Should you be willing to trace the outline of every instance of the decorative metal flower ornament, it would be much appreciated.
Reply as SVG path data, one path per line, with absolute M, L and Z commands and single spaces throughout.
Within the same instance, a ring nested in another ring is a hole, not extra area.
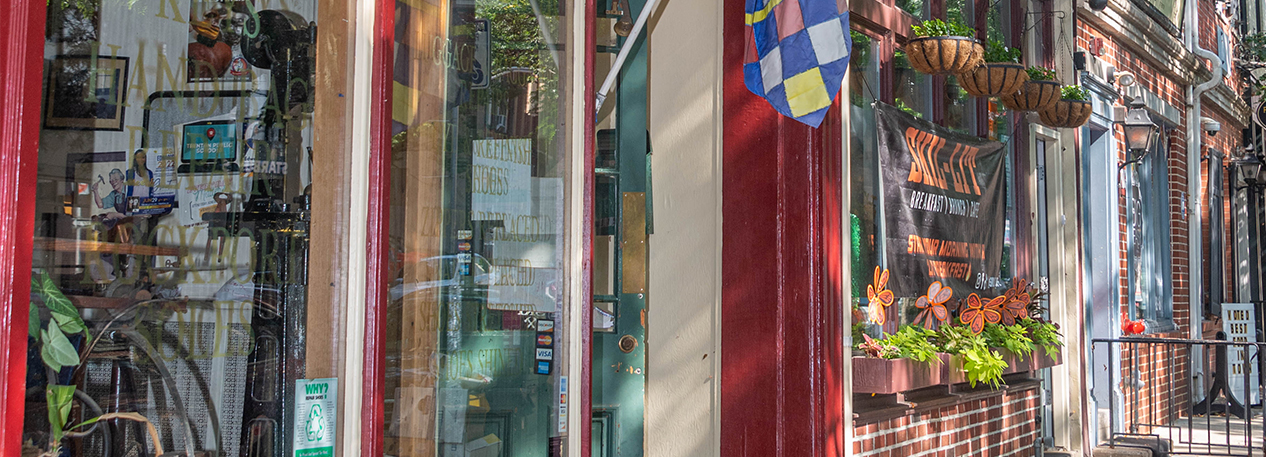
M 929 329 L 933 328 L 933 318 L 938 321 L 945 322 L 949 319 L 949 311 L 946 304 L 952 297 L 953 293 L 952 289 L 948 287 L 943 287 L 939 280 L 931 284 L 927 290 L 927 294 L 918 298 L 915 306 L 923 310 L 915 317 L 915 322 L 923 322 L 923 326 Z
M 961 322 L 969 327 L 973 333 L 979 333 L 983 330 L 985 323 L 999 323 L 1002 319 L 1002 305 L 1006 299 L 1005 295 L 994 298 L 985 302 L 976 294 L 972 293 L 967 298 L 966 303 L 967 309 L 962 311 L 959 317 Z
M 892 291 L 885 289 L 889 279 L 889 271 L 878 266 L 874 269 L 874 280 L 873 284 L 867 286 L 867 292 L 869 303 L 869 320 L 876 324 L 883 325 L 886 321 L 886 308 L 894 303 L 894 295 Z
M 1031 300 L 1031 296 L 1027 288 L 1027 281 L 1023 279 L 1016 279 L 1012 288 L 1006 290 L 1004 294 L 1005 300 L 1002 306 L 1002 322 L 1006 325 L 1015 325 L 1016 321 L 1021 319 L 1028 318 L 1028 307 Z

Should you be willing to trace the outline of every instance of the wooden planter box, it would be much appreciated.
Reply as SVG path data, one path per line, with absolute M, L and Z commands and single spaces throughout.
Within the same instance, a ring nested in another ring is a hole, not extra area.
M 957 74 L 976 67 L 983 62 L 984 49 L 980 42 L 973 38 L 956 36 L 917 37 L 909 41 L 904 48 L 907 57 L 912 68 L 926 74 L 934 75 Z
M 1057 366 L 1062 364 L 1062 360 L 1063 352 L 1058 353 L 1054 358 L 1047 356 L 1045 350 L 1038 348 L 1032 355 L 1031 365 L 1033 370 L 1038 370 Z
M 1088 101 L 1060 99 L 1050 106 L 1039 111 L 1040 119 L 1043 124 L 1053 127 L 1060 128 L 1077 128 L 1087 123 L 1092 111 L 1092 106 Z
M 933 362 L 926 363 L 908 359 L 883 359 L 855 356 L 852 361 L 853 383 L 853 392 L 867 394 L 892 394 L 941 384 L 942 367 Z
M 1061 94 L 1061 85 L 1055 81 L 1040 81 L 1028 80 L 1023 83 L 1019 91 L 999 98 L 1007 108 L 1016 111 L 1040 111 L 1049 107 L 1060 100 Z
M 1028 79 L 1028 73 L 1023 65 L 1012 63 L 987 63 L 980 66 L 969 69 L 958 75 L 959 84 L 968 94 L 978 97 L 994 97 L 1016 93 Z

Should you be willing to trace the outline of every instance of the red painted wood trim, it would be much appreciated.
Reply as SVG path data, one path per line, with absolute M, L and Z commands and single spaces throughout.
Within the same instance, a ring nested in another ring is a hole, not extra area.
M 383 456 L 384 423 L 385 347 L 385 320 L 388 292 L 389 206 L 391 166 L 392 91 L 394 78 L 393 56 L 395 36 L 395 0 L 378 0 L 373 37 L 372 75 L 370 128 L 369 199 L 367 223 L 367 243 L 365 355 L 361 415 L 362 426 L 361 454 L 365 456 Z
M 742 67 L 745 48 L 743 2 L 726 2 L 723 13 L 723 154 L 722 177 L 723 246 L 733 247 L 722 252 L 721 367 L 721 456 L 836 456 L 844 452 L 842 363 L 843 337 L 840 232 L 840 120 L 839 103 L 818 130 L 777 114 L 767 103 L 749 92 L 743 82 Z
M 23 426 L 31 263 L 34 223 L 34 200 L 39 147 L 40 105 L 43 69 L 45 13 L 46 3 L 42 1 L 0 2 L 0 132 L 0 372 L 4 374 L 0 395 L 0 456 L 20 455 Z
M 579 410 L 573 409 L 571 414 L 583 414 L 586 419 L 579 430 L 581 445 L 579 456 L 590 457 L 592 451 L 591 434 L 592 396 L 592 355 L 593 351 L 592 324 L 593 297 L 592 282 L 592 261 L 593 243 L 596 142 L 596 90 L 595 73 L 596 51 L 596 19 L 597 9 L 596 0 L 585 0 L 583 12 L 585 20 L 583 45 L 579 49 L 584 51 L 583 88 L 580 94 L 573 94 L 583 99 L 585 116 L 583 122 L 584 145 L 583 158 L 584 162 L 583 217 L 581 242 L 582 276 L 581 295 L 584 301 L 579 318 L 583 329 L 581 333 L 581 373 L 571 375 L 572 380 L 581 379 L 579 390 Z

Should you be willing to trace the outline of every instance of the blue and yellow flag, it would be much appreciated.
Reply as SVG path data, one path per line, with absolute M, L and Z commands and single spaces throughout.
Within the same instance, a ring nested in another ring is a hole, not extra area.
M 748 27 L 748 48 L 744 66 L 744 79 L 749 90 L 767 100 L 780 113 L 814 127 L 819 126 L 841 86 L 849 61 L 852 44 L 849 32 L 848 11 L 840 12 L 836 0 L 746 0 L 746 23 Z

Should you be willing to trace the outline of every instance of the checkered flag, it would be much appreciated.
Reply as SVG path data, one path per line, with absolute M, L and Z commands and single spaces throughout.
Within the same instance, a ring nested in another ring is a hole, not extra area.
M 847 67 L 852 44 L 849 32 L 849 17 L 847 11 L 841 12 L 835 0 L 746 0 L 747 50 L 744 67 L 744 79 L 749 90 L 765 99 L 780 113 L 816 128 L 821 124 L 827 109 L 840 89 Z

